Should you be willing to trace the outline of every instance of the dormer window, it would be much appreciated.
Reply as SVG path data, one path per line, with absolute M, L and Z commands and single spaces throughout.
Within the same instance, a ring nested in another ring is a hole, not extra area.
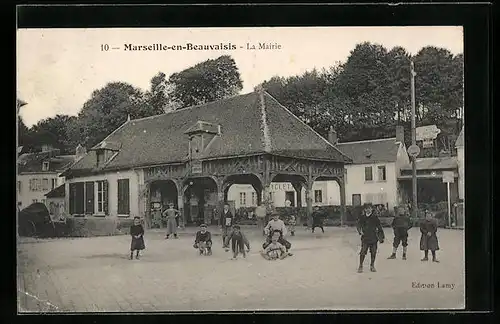
M 106 151 L 104 150 L 97 150 L 96 153 L 97 163 L 97 167 L 101 167 L 106 161 Z
M 49 171 L 49 166 L 50 166 L 48 161 L 44 161 L 43 163 L 42 161 L 42 171 Z
M 111 158 L 113 158 L 120 149 L 121 145 L 118 143 L 107 142 L 103 141 L 95 147 L 90 150 L 92 150 L 96 152 L 96 167 L 100 168 L 107 164 Z
M 198 121 L 187 130 L 185 132 L 189 137 L 189 155 L 192 159 L 196 159 L 200 158 L 204 151 L 214 139 L 216 135 L 221 135 L 221 129 L 220 125 L 215 125 L 211 123 L 202 121 Z

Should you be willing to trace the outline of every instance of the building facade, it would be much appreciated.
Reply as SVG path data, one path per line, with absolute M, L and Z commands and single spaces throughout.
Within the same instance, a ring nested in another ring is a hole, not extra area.
M 42 152 L 32 153 L 27 153 L 23 154 L 18 157 L 17 194 L 17 204 L 20 210 L 36 202 L 47 204 L 45 195 L 65 182 L 64 178 L 60 176 L 66 167 L 75 161 L 75 155 L 59 155 L 60 151 L 49 147 L 43 147 Z
M 305 196 L 308 214 L 312 212 L 314 197 L 314 181 L 336 180 L 342 194 L 344 190 L 344 165 L 351 162 L 350 158 L 296 117 L 265 91 L 260 90 L 255 92 L 146 118 L 128 120 L 71 166 L 63 175 L 66 179 L 65 198 L 69 216 L 98 219 L 123 219 L 139 216 L 144 218 L 147 226 L 154 223 L 156 217 L 169 202 L 181 211 L 181 224 L 197 224 L 215 213 L 220 214 L 224 202 L 229 201 L 229 190 L 240 185 L 249 185 L 255 190 L 254 200 L 271 208 L 272 184 L 290 182 L 298 196 Z M 340 204 L 345 207 L 344 195 L 340 194 Z M 242 194 L 242 201 L 246 203 L 246 196 Z M 301 198 L 296 200 L 301 203 L 305 200 Z

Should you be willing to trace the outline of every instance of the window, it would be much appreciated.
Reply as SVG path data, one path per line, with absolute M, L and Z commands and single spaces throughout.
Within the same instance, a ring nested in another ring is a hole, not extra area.
M 373 181 L 373 177 L 372 168 L 370 165 L 369 167 L 365 167 L 365 181 Z
M 96 182 L 97 186 L 97 197 L 96 204 L 97 202 L 97 207 L 96 209 L 98 214 L 107 214 L 108 212 L 107 206 L 108 204 L 108 190 L 107 181 L 103 180 L 105 181 L 98 181 Z
M 40 201 L 44 204 L 46 204 L 46 199 L 43 199 Z
M 51 190 L 56 188 L 57 186 L 57 180 L 58 179 L 54 178 L 52 179 L 51 180 Z
M 21 181 L 17 181 L 17 191 L 20 193 L 22 190 L 22 183 Z
M 252 197 L 251 195 L 252 202 L 252 206 L 258 205 L 257 204 L 257 194 L 254 192 L 252 192 Z
M 121 215 L 129 215 L 130 211 L 129 187 L 129 179 L 122 179 L 118 180 L 118 214 Z
M 109 156 L 108 151 L 103 149 L 101 149 L 96 151 L 97 165 L 97 167 L 101 167 L 102 166 L 106 163 Z
M 240 192 L 240 206 L 246 206 L 246 193 L 244 192 Z
M 84 213 L 85 200 L 84 189 L 84 182 L 78 182 L 74 183 L 69 183 L 69 210 L 70 214 L 75 215 L 83 215 Z
M 85 182 L 85 214 L 94 214 L 95 209 L 94 208 L 94 182 Z
M 386 167 L 384 166 L 378 166 L 378 180 L 381 181 L 386 181 Z
M 37 199 L 33 199 L 32 202 L 32 203 L 36 203 L 39 201 Z
M 41 179 L 30 179 L 29 182 L 30 191 L 40 191 L 41 189 Z
M 360 206 L 361 204 L 361 195 L 359 194 L 353 194 L 352 197 L 352 205 L 355 206 Z
M 274 193 L 272 192 L 270 192 L 269 195 L 270 202 L 274 202 Z
M 47 161 L 45 162 L 43 162 L 42 165 L 42 171 L 49 171 L 49 162 Z
M 49 179 L 45 178 L 43 179 L 42 180 L 42 190 L 45 191 L 49 190 Z
M 322 190 L 315 190 L 314 193 L 314 202 L 317 203 L 322 203 Z

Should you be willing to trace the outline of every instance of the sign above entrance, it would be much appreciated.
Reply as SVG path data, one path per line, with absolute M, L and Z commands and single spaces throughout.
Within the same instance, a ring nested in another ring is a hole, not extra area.
M 407 151 L 408 153 L 411 157 L 415 157 L 419 155 L 420 154 L 420 150 L 419 146 L 415 145 L 411 145 L 408 149 Z
M 452 171 L 443 171 L 442 173 L 442 177 L 443 183 L 454 183 L 454 172 Z
M 416 140 L 418 141 L 423 140 L 436 139 L 437 135 L 441 133 L 441 130 L 435 125 L 430 125 L 426 126 L 416 127 Z
M 194 174 L 201 174 L 202 172 L 202 161 L 192 161 L 191 164 L 191 172 Z

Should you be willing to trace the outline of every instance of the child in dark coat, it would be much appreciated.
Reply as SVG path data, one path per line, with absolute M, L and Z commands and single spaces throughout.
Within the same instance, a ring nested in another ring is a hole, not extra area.
M 140 217 L 136 216 L 134 218 L 134 223 L 131 227 L 130 230 L 130 234 L 132 238 L 130 251 L 130 260 L 134 259 L 133 258 L 133 252 L 136 251 L 136 259 L 139 259 L 139 255 L 140 251 L 145 249 L 145 245 L 143 235 L 144 237 L 144 229 L 142 225 L 141 224 Z
M 402 244 L 403 250 L 402 259 L 406 261 L 406 256 L 408 241 L 408 231 L 412 226 L 410 218 L 406 214 L 405 209 L 399 208 L 397 214 L 392 223 L 392 227 L 394 231 L 393 252 L 387 259 L 396 259 L 396 253 L 400 243 Z
M 376 256 L 377 250 L 377 246 L 378 242 L 383 243 L 384 241 L 384 233 L 379 218 L 373 212 L 372 206 L 368 204 L 369 205 L 365 205 L 364 211 L 358 220 L 357 229 L 360 236 L 361 234 L 361 244 L 360 257 L 358 271 L 359 273 L 363 272 L 363 263 L 368 250 L 370 250 L 371 261 L 370 264 L 370 271 L 376 272 L 375 265 L 374 267 Z
M 230 251 L 229 250 L 229 242 L 231 242 L 231 247 L 233 254 L 233 259 L 236 259 L 238 254 L 241 253 L 245 259 L 246 257 L 245 245 L 249 252 L 250 248 L 250 245 L 248 240 L 241 230 L 240 225 L 234 225 L 233 230 L 226 238 L 224 244 L 226 247 L 226 252 Z
M 433 215 L 429 210 L 425 212 L 426 217 L 427 218 L 420 223 L 421 238 L 420 241 L 420 250 L 424 251 L 424 258 L 420 261 L 428 261 L 428 251 L 431 250 L 432 254 L 432 262 L 439 262 L 436 257 L 436 251 L 439 250 L 439 244 L 437 236 L 437 229 L 438 227 L 437 222 Z
M 201 224 L 200 227 L 200 231 L 197 232 L 195 238 L 195 242 L 193 246 L 194 248 L 198 248 L 200 252 L 200 254 L 204 254 L 205 248 L 207 249 L 207 254 L 210 255 L 212 254 L 211 247 L 212 245 L 211 234 L 207 229 L 207 225 L 205 224 Z

